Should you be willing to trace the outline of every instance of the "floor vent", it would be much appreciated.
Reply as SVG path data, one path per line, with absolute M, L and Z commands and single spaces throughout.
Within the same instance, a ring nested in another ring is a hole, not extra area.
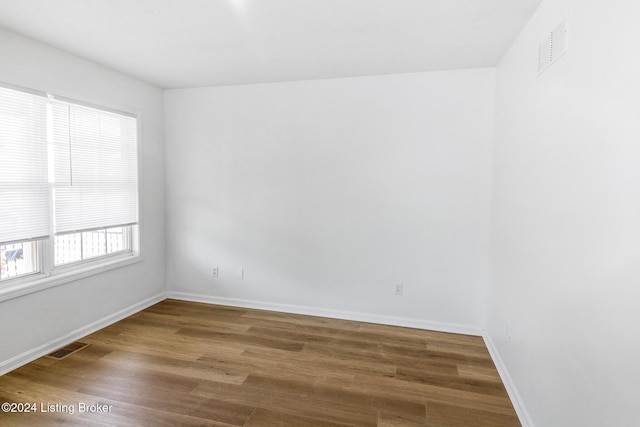
M 62 359 L 88 346 L 88 344 L 76 341 L 70 344 L 47 355 L 47 357 L 58 359 Z

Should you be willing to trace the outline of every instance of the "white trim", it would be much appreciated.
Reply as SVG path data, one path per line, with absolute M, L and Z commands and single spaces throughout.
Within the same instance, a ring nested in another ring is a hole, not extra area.
M 44 98 L 47 98 L 47 93 L 48 92 L 35 89 L 33 89 L 17 85 L 2 81 L 0 81 L 0 87 L 1 87 L 12 90 L 17 91 L 28 93 L 33 95 L 40 96 Z
M 108 107 L 104 107 L 93 103 L 82 101 L 67 97 L 48 93 L 48 95 L 55 100 L 69 104 L 73 104 L 93 109 L 98 110 L 104 111 L 137 119 L 137 114 L 129 112 Z
M 497 369 L 499 374 L 521 423 L 523 427 L 533 427 L 535 426 L 529 413 L 525 406 L 524 401 L 513 381 L 506 366 L 502 360 L 496 346 L 490 336 L 486 332 L 482 335 L 486 346 Z
M 482 329 L 470 326 L 429 321 L 420 319 L 390 316 L 356 312 L 286 304 L 214 296 L 168 291 L 167 298 L 179 300 L 237 307 L 247 308 L 323 317 L 405 327 L 478 336 L 482 336 Z
M 124 257 L 120 257 L 106 261 L 97 265 L 93 264 L 84 268 L 77 268 L 72 270 L 41 278 L 26 280 L 21 280 L 12 286 L 6 286 L 9 282 L 0 282 L 0 302 L 6 301 L 12 299 L 25 295 L 37 292 L 84 278 L 111 270 L 142 262 L 143 258 L 139 256 L 129 254 Z
M 68 344 L 108 326 L 162 301 L 166 298 L 165 291 L 156 295 L 89 324 L 31 350 L 25 352 L 10 359 L 0 362 L 0 376 L 5 374 Z

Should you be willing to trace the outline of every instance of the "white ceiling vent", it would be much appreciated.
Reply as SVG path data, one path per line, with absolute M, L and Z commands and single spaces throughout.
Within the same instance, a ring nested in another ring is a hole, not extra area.
M 540 74 L 550 66 L 565 53 L 568 51 L 568 42 L 566 20 L 565 20 L 546 36 L 543 42 L 539 46 L 539 50 L 538 73 Z

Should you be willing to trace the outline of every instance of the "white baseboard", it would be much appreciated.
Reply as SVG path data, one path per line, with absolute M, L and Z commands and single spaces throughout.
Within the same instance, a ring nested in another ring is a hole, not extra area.
M 70 343 L 99 330 L 155 304 L 166 299 L 166 292 L 161 293 L 142 301 L 73 331 L 63 336 L 53 340 L 38 347 L 23 353 L 5 361 L 0 362 L 0 376 L 5 374 Z
M 220 297 L 197 294 L 169 291 L 166 297 L 179 300 L 212 304 L 255 309 L 290 313 L 364 322 L 429 330 L 462 334 L 482 336 L 482 329 L 470 326 L 429 321 L 420 319 L 399 317 L 321 308 L 241 299 Z
M 497 369 L 518 416 L 519 420 L 523 427 L 534 427 L 534 424 L 521 396 L 518 391 L 492 339 L 486 332 L 482 335 L 486 345 L 486 346 Z

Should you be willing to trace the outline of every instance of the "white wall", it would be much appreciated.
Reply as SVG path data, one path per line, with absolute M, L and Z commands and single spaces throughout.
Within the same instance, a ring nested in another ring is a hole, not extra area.
M 488 220 L 495 85 L 494 69 L 473 70 L 169 91 L 165 92 L 167 201 L 167 278 L 169 291 L 193 294 L 228 303 L 271 303 L 281 309 L 297 309 L 336 315 L 335 310 L 370 315 L 411 319 L 436 328 L 480 331 L 484 315 L 484 291 L 488 258 Z M 395 282 L 404 283 L 404 296 L 393 296 Z M 235 267 L 245 267 L 245 280 L 235 279 Z M 210 278 L 213 265 L 220 267 L 220 279 Z
M 500 64 L 497 77 L 497 119 L 492 212 L 492 272 L 488 297 L 488 330 L 534 422 L 537 426 L 637 426 L 640 419 L 640 342 L 640 170 L 640 63 L 637 44 L 640 39 L 640 4 L 630 0 L 590 1 L 546 0 Z M 537 45 L 566 15 L 569 9 L 570 51 L 542 75 L 536 76 Z M 511 340 L 506 339 L 506 324 L 510 324 Z
M 164 263 L 164 232 L 163 119 L 163 95 L 160 89 L 71 55 L 0 29 L 0 81 L 20 86 L 42 90 L 82 101 L 133 112 L 140 114 L 141 134 L 141 173 L 141 246 L 144 262 L 0 303 L 0 371 L 12 359 L 52 342 L 102 319 L 163 292 L 165 288 Z

